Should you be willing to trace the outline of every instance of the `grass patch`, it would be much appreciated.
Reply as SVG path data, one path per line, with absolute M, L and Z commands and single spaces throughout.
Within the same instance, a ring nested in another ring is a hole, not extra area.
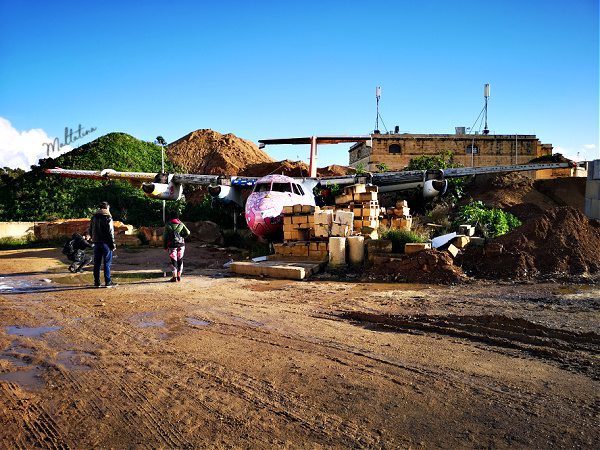
M 380 239 L 388 240 L 392 242 L 392 251 L 395 253 L 404 253 L 404 248 L 407 243 L 422 243 L 427 242 L 430 240 L 428 235 L 422 232 L 400 229 L 390 228 L 379 232 Z

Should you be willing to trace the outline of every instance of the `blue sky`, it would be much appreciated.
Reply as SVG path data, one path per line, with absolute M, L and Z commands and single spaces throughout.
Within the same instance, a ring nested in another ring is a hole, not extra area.
M 533 134 L 566 156 L 582 160 L 599 159 L 599 16 L 597 0 L 453 1 L 233 1 L 158 1 L 87 2 L 0 0 L 0 17 L 4 18 L 0 34 L 0 166 L 28 168 L 48 152 L 44 142 L 65 141 L 65 128 L 88 133 L 70 145 L 74 148 L 111 132 L 123 132 L 151 142 L 160 134 L 170 143 L 193 131 L 207 128 L 253 141 L 261 139 L 335 134 L 346 135 L 368 134 L 376 128 L 376 86 L 381 86 L 379 129 L 392 131 L 397 124 L 401 132 L 453 134 L 456 126 L 473 127 L 484 105 L 484 84 L 491 84 L 487 123 L 492 134 Z M 347 164 L 349 144 L 320 145 L 318 165 Z M 275 159 L 309 160 L 309 146 L 268 146 L 265 151 Z

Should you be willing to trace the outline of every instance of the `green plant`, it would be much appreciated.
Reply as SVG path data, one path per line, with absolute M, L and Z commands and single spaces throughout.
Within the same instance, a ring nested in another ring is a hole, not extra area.
M 380 163 L 376 165 L 378 172 L 389 172 L 392 170 L 384 163 Z
M 392 242 L 392 251 L 395 253 L 403 253 L 405 245 L 408 243 L 420 243 L 427 242 L 430 238 L 425 234 L 417 231 L 400 229 L 390 228 L 379 232 L 380 239 L 389 240 Z
M 471 201 L 470 203 L 459 208 L 457 212 L 455 220 L 453 222 L 453 228 L 457 229 L 460 224 L 469 224 L 473 226 L 485 237 L 492 238 L 505 234 L 513 230 L 522 224 L 516 217 L 509 213 L 503 211 L 502 209 L 489 206 L 480 201 Z
M 341 195 L 343 191 L 341 187 L 337 184 L 333 184 L 328 182 L 324 185 L 326 186 L 319 185 L 313 188 L 313 194 L 318 200 L 320 197 L 321 201 L 317 204 L 326 205 L 335 205 L 335 197 Z
M 366 166 L 364 162 L 362 162 L 358 164 L 357 165 L 354 169 L 354 174 L 365 173 L 366 171 Z

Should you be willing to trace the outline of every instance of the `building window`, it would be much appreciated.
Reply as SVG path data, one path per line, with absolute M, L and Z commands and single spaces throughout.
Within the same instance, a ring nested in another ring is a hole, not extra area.
M 389 153 L 392 154 L 400 154 L 401 152 L 401 150 L 400 145 L 397 144 L 393 144 L 389 146 Z
M 357 151 L 357 159 L 360 159 L 361 157 L 361 151 L 359 148 Z
M 469 154 L 473 153 L 474 154 L 478 154 L 478 150 L 477 146 L 471 145 L 469 145 L 466 150 L 466 153 Z

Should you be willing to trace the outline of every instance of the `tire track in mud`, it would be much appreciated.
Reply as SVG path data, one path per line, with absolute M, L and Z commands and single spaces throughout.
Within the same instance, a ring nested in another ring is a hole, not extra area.
M 372 444 L 380 438 L 360 424 L 323 411 L 316 417 L 305 414 L 311 407 L 286 391 L 277 390 L 270 382 L 255 379 L 248 375 L 209 360 L 199 360 L 187 356 L 183 362 L 180 352 L 176 356 L 178 360 L 177 377 L 173 378 L 173 373 L 139 358 L 149 356 L 138 351 L 146 342 L 134 330 L 118 329 L 112 323 L 112 329 L 122 338 L 128 336 L 132 345 L 127 371 L 134 377 L 131 382 L 98 361 L 91 365 L 97 380 L 93 385 L 87 385 L 81 375 L 62 369 L 55 364 L 48 364 L 58 372 L 54 375 L 63 378 L 74 399 L 87 388 L 103 385 L 103 391 L 85 392 L 90 409 L 82 413 L 102 418 L 109 424 L 113 417 L 122 417 L 121 409 L 130 412 L 133 404 L 135 408 L 134 417 L 126 416 L 121 418 L 131 421 L 125 427 L 141 439 L 151 436 L 169 448 L 184 448 L 190 443 L 178 432 L 179 424 L 172 422 L 151 404 L 145 391 L 142 379 L 137 374 L 142 374 L 146 377 L 153 376 L 160 380 L 161 388 L 174 397 L 181 397 L 182 390 L 187 393 L 186 400 L 193 403 L 194 409 L 205 411 L 209 419 L 220 418 L 219 428 L 229 428 L 228 435 L 236 435 L 236 430 L 248 427 L 240 417 L 227 411 L 228 405 L 223 399 L 223 393 L 243 401 L 252 409 L 268 411 L 288 423 L 298 424 L 316 438 L 333 443 L 341 441 L 356 445 L 358 439 Z M 197 383 L 201 379 L 208 386 L 199 397 Z M 235 334 L 217 330 L 221 324 L 216 323 L 212 333 L 230 336 Z M 194 386 L 188 386 L 181 380 L 194 380 Z M 166 354 L 172 353 L 163 348 L 158 352 Z M 138 430 L 139 425 L 145 428 L 145 432 Z M 235 335 L 240 338 L 236 325 Z M 88 422 L 84 415 L 82 423 Z M 123 407 L 127 403 L 130 409 Z
M 28 430 L 28 435 L 20 432 L 5 433 L 1 448 L 19 449 L 42 448 L 65 450 L 72 448 L 64 439 L 64 435 L 59 426 L 40 404 L 38 399 L 32 400 L 29 393 L 25 399 L 22 390 L 14 383 L 1 382 L 0 387 L 0 401 L 7 410 L 18 412 L 9 417 L 2 418 L 6 432 L 11 428 L 23 430 Z M 13 419 L 12 427 L 6 423 Z M 18 440 L 6 441 L 12 438 L 18 438 Z
M 311 408 L 308 404 L 293 396 L 290 392 L 279 390 L 268 381 L 258 380 L 242 372 L 232 370 L 214 361 L 202 360 L 187 358 L 186 362 L 181 364 L 181 369 L 189 372 L 184 376 L 179 372 L 180 378 L 194 379 L 197 384 L 199 378 L 210 384 L 214 387 L 207 392 L 202 400 L 197 397 L 197 386 L 185 386 L 185 390 L 194 401 L 198 405 L 215 416 L 224 418 L 225 422 L 237 428 L 248 426 L 240 418 L 222 409 L 227 406 L 222 397 L 223 392 L 242 400 L 264 414 L 265 410 L 283 419 L 287 423 L 293 423 L 306 430 L 314 436 L 327 441 L 331 444 L 343 442 L 357 444 L 357 435 L 364 444 L 373 445 L 379 441 L 378 437 L 373 435 L 367 428 L 356 422 L 323 412 L 314 417 L 306 414 Z M 169 378 L 167 373 L 155 371 L 155 375 L 161 378 Z M 183 385 L 179 384 L 177 389 L 182 390 Z
M 566 367 L 571 367 L 595 380 L 600 380 L 600 335 L 593 332 L 582 333 L 545 327 L 522 318 L 513 318 L 502 315 L 465 315 L 461 316 L 455 315 L 442 316 L 430 315 L 394 315 L 380 314 L 357 311 L 350 311 L 340 314 L 344 319 L 354 321 L 364 326 L 370 326 L 390 331 L 409 333 L 430 332 L 474 340 L 501 347 L 524 351 L 534 356 L 549 359 L 562 364 Z

